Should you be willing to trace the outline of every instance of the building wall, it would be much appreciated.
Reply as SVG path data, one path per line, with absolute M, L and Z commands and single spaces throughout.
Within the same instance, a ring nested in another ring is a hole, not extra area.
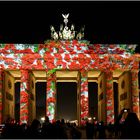
M 29 85 L 29 93 L 30 91 L 29 96 L 30 94 L 29 99 L 29 123 L 31 123 L 34 118 L 35 120 L 36 116 L 36 95 L 35 86 L 36 86 L 35 82 L 35 78 L 33 74 L 31 72 L 30 74 L 29 78 L 30 76 Z
M 3 97 L 4 101 L 3 102 L 3 108 L 4 108 L 3 112 L 4 110 L 3 115 L 3 121 L 5 121 L 8 117 L 15 118 L 15 108 L 14 110 L 15 106 L 15 83 L 14 83 L 15 81 L 13 77 L 7 72 L 5 70 L 4 83 L 4 90 L 3 94 L 4 93 Z
M 105 74 L 104 73 L 100 73 L 102 74 L 98 77 L 98 120 L 101 121 L 101 120 L 105 122 L 106 122 L 106 111 L 105 96 L 105 80 L 106 82 L 105 78 Z
M 118 104 L 119 108 L 118 106 L 118 111 L 120 114 L 120 111 L 124 108 L 130 108 L 131 110 L 131 82 L 130 84 L 131 80 L 130 81 L 131 77 L 130 72 L 123 72 L 125 73 L 121 75 L 118 80 L 118 97 L 119 95 L 118 100 L 119 100 Z

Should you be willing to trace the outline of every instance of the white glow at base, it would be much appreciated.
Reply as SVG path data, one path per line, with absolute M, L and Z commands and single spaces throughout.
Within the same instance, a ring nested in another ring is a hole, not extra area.
M 43 121 L 45 121 L 45 117 L 41 117 L 41 121 L 45 122 Z

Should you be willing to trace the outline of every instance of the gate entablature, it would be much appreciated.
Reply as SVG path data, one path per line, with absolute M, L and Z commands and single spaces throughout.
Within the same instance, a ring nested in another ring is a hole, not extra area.
M 112 45 L 94 44 L 90 45 L 87 41 L 82 40 L 62 41 L 61 40 L 57 41 L 50 40 L 45 44 L 36 44 L 32 45 L 18 44 L 1 44 L 0 53 L 0 69 L 7 69 L 11 70 L 18 69 L 38 69 L 42 70 L 45 69 L 50 70 L 55 68 L 56 69 L 64 69 L 77 70 L 81 69 L 94 70 L 100 70 L 102 71 L 108 69 L 114 70 L 117 69 L 124 70 L 128 70 L 138 68 L 137 65 L 139 62 L 139 56 L 138 54 L 134 54 L 134 49 L 136 45 L 120 45 L 116 44 Z M 132 49 L 127 49 L 127 48 L 131 48 Z M 133 54 L 132 52 L 133 49 Z

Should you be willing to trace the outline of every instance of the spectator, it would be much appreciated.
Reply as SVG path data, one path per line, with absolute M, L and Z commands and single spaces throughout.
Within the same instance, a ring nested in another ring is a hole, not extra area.
M 34 119 L 32 122 L 31 126 L 28 128 L 27 133 L 27 137 L 30 138 L 40 138 L 41 136 L 40 127 L 41 129 L 41 123 L 38 121 L 40 120 Z
M 71 127 L 71 132 L 70 132 L 72 140 L 73 139 L 81 139 L 82 134 L 81 133 L 76 127 L 76 124 L 72 124 Z
M 86 124 L 86 135 L 87 139 L 93 139 L 94 131 L 94 124 L 91 123 L 87 121 Z
M 123 126 L 121 138 L 130 139 L 140 139 L 140 131 L 139 133 L 140 129 L 140 122 L 136 114 L 137 113 L 128 113 L 128 114 L 125 121 Z
M 101 139 L 105 139 L 106 137 L 105 130 L 105 126 L 103 121 L 101 121 L 100 123 L 99 121 L 98 128 L 99 134 L 98 138 Z
M 54 138 L 54 134 L 53 129 L 54 131 L 53 125 L 50 123 L 49 118 L 48 116 L 45 116 L 45 122 L 43 123 L 42 130 L 42 137 L 48 139 Z

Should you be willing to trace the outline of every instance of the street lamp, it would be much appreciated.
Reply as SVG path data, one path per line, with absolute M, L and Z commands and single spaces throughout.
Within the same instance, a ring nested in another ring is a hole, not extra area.
M 44 122 L 45 121 L 45 117 L 41 117 L 41 121 Z
M 90 121 L 93 119 L 90 117 L 87 119 Z

